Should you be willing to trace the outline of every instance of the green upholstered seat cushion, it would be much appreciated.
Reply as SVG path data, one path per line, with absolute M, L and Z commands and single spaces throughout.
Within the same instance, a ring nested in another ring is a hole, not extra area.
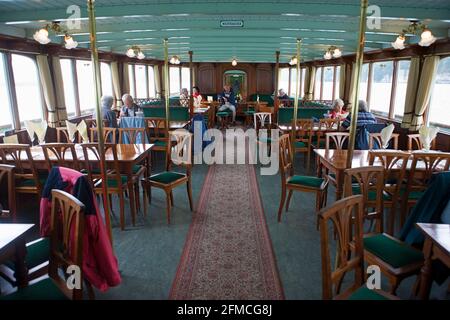
M 389 300 L 388 298 L 380 294 L 375 290 L 368 289 L 366 285 L 363 285 L 351 294 L 348 298 L 348 300 Z
M 144 166 L 140 165 L 134 165 L 132 168 L 132 173 L 135 174 Z
M 247 115 L 254 115 L 255 113 L 255 111 L 253 110 L 248 110 L 250 111 L 245 111 L 244 114 Z
M 289 184 L 301 185 L 304 186 L 316 188 L 320 188 L 320 187 L 324 181 L 324 179 L 311 176 L 307 176 L 293 175 L 288 181 Z
M 295 148 L 307 148 L 307 143 L 300 141 L 296 141 L 294 144 Z
M 161 147 L 166 146 L 166 141 L 162 140 L 157 140 L 150 142 L 152 143 L 156 146 L 160 146 Z
M 410 191 L 408 195 L 408 199 L 413 200 L 417 200 L 423 195 L 424 191 Z M 405 187 L 400 190 L 400 198 L 401 198 L 405 195 L 406 191 Z
M 16 186 L 19 187 L 35 187 L 36 185 L 36 183 L 34 179 L 21 179 L 16 181 Z M 47 177 L 40 176 L 39 179 L 41 185 L 44 186 L 47 180 Z
M 108 187 L 112 188 L 116 188 L 118 187 L 117 182 L 117 178 L 116 180 L 115 176 L 112 176 L 108 178 L 108 182 L 107 183 Z M 128 180 L 126 175 L 121 175 L 121 185 L 122 185 L 126 184 Z M 101 187 L 101 182 L 100 184 L 96 186 L 99 187 Z
M 43 263 L 49 261 L 50 249 L 50 242 L 49 238 L 42 238 L 30 244 L 27 244 L 27 252 L 25 260 L 28 269 L 31 269 L 42 264 Z M 10 269 L 15 270 L 15 265 L 13 261 L 8 261 L 5 263 Z
M 369 190 L 368 195 L 368 200 L 371 201 L 376 201 L 376 191 L 374 190 Z M 359 194 L 361 193 L 361 189 L 359 185 L 352 185 L 352 194 L 355 195 Z M 389 201 L 391 199 L 390 195 L 384 192 L 383 193 L 383 200 Z
M 186 176 L 185 174 L 174 172 L 165 171 L 151 176 L 149 179 L 152 181 L 164 184 L 169 184 Z
M 364 245 L 364 249 L 379 257 L 379 258 L 395 268 L 397 268 L 411 264 L 423 260 L 423 256 L 422 252 L 415 249 L 404 243 L 396 241 L 383 234 L 379 234 L 363 238 Z
M 228 110 L 223 110 L 225 111 L 220 111 L 216 113 L 216 116 L 221 117 L 223 117 L 231 115 L 232 112 Z
M 59 289 L 49 277 L 36 283 L 20 289 L 14 293 L 4 296 L 0 297 L 0 300 L 69 300 Z

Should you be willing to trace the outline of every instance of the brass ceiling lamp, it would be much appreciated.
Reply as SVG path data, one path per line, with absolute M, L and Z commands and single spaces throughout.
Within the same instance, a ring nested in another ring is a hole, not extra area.
M 59 22 L 52 22 L 51 24 L 47 24 L 42 28 L 36 31 L 33 36 L 34 40 L 35 40 L 41 44 L 47 44 L 51 42 L 51 40 L 49 37 L 49 31 L 51 31 L 57 34 L 64 34 L 64 40 L 65 44 L 64 45 L 66 49 L 73 49 L 77 47 L 78 46 L 78 42 L 74 40 L 72 36 L 68 33 L 69 32 L 61 27 Z
M 136 46 L 133 46 L 126 51 L 126 55 L 131 58 L 135 58 L 135 57 L 141 60 L 145 58 L 145 55 L 140 47 Z
M 338 47 L 334 46 L 330 46 L 327 50 L 325 54 L 324 55 L 324 59 L 329 60 L 333 58 L 338 58 L 342 56 L 342 52 L 341 51 Z
M 420 35 L 421 39 L 418 44 L 423 47 L 427 47 L 434 43 L 436 39 L 429 28 L 424 24 L 418 21 L 412 20 L 409 26 L 400 33 L 394 42 L 391 43 L 392 47 L 398 50 L 402 50 L 405 48 L 406 34 L 413 34 Z

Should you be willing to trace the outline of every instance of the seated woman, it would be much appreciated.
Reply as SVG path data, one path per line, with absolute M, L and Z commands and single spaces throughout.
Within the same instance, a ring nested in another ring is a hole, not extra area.
M 183 107 L 189 107 L 189 101 L 190 99 L 189 94 L 187 88 L 182 88 L 180 96 L 180 105 Z
M 372 113 L 368 111 L 367 103 L 363 100 L 359 100 L 358 107 L 357 127 L 358 127 L 369 124 L 375 124 L 377 123 L 376 119 Z M 351 124 L 351 114 L 349 114 L 344 121 L 341 126 L 342 128 L 347 129 Z
M 194 108 L 198 108 L 201 107 L 202 97 L 200 93 L 199 87 L 195 86 L 194 86 L 192 90 L 193 90 L 193 102 Z
M 138 105 L 135 104 L 132 96 L 128 94 L 124 94 L 122 97 L 122 100 L 124 104 L 121 108 L 120 115 L 120 117 L 134 117 L 139 109 Z
M 101 118 L 108 121 L 108 125 L 109 127 L 118 128 L 117 118 L 116 117 L 116 113 L 111 109 L 113 105 L 114 100 L 113 96 L 105 95 L 101 97 Z M 93 118 L 95 120 L 97 116 L 94 112 Z
M 332 110 L 330 113 L 330 118 L 333 119 L 339 118 L 344 118 L 344 117 L 346 113 L 342 109 L 344 105 L 344 104 L 343 100 L 339 99 L 335 99 L 337 100 L 334 100 L 332 106 Z

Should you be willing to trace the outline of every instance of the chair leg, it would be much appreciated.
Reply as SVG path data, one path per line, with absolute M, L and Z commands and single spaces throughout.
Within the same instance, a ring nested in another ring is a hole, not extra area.
M 289 209 L 289 206 L 292 195 L 293 194 L 293 190 L 289 190 L 289 191 L 286 204 L 286 213 Z
M 166 191 L 166 203 L 167 221 L 169 225 L 170 223 L 171 206 L 170 196 L 171 192 L 170 191 Z
M 113 206 L 112 195 L 110 194 L 109 193 L 108 197 L 111 214 L 113 211 Z
M 136 212 L 140 212 L 141 211 L 140 204 L 140 190 L 138 182 L 137 181 L 134 185 L 135 199 L 135 204 Z
M 148 200 L 148 196 L 147 187 L 146 187 L 144 182 L 142 180 L 143 197 L 143 206 L 144 212 L 143 214 L 145 218 L 147 215 L 148 206 L 147 202 Z
M 286 188 L 284 185 L 282 188 L 282 192 L 280 202 L 280 204 L 278 212 L 278 222 L 282 221 L 281 220 L 281 216 L 284 205 L 286 198 Z
M 119 193 L 120 207 L 120 220 L 121 230 L 124 230 L 125 228 L 125 202 L 124 195 L 123 193 Z
M 316 212 L 320 211 L 321 207 L 322 199 L 322 193 L 321 191 L 317 191 L 316 193 L 316 197 L 315 206 Z
M 307 156 L 307 159 L 306 162 L 307 160 L 306 169 L 309 174 L 310 166 L 310 159 L 311 155 L 310 150 L 309 148 L 308 151 L 305 156 Z
M 193 205 L 192 196 L 191 183 L 190 178 L 187 182 L 187 190 L 189 202 L 191 213 L 193 210 Z
M 174 202 L 173 191 L 170 191 L 170 196 L 171 206 L 173 207 L 174 206 Z
M 396 291 L 399 285 L 399 281 L 400 282 L 397 278 L 393 278 L 392 280 L 389 280 L 390 284 L 390 288 L 389 293 L 391 293 L 393 295 L 397 294 L 396 293 Z

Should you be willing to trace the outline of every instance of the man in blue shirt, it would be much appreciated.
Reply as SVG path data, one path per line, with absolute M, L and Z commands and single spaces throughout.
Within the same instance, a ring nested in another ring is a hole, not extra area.
M 367 105 L 365 101 L 363 100 L 359 100 L 358 105 L 358 110 L 357 127 L 370 124 L 375 124 L 377 123 L 376 119 L 372 113 L 368 111 Z M 344 121 L 341 126 L 346 129 L 351 125 L 351 114 L 349 114 Z
M 219 96 L 219 101 L 221 101 L 221 105 L 218 109 L 219 112 L 227 109 L 231 110 L 233 114 L 232 118 L 233 124 L 235 123 L 236 111 L 236 103 L 234 94 L 229 85 L 225 85 L 224 87 L 224 91 Z

